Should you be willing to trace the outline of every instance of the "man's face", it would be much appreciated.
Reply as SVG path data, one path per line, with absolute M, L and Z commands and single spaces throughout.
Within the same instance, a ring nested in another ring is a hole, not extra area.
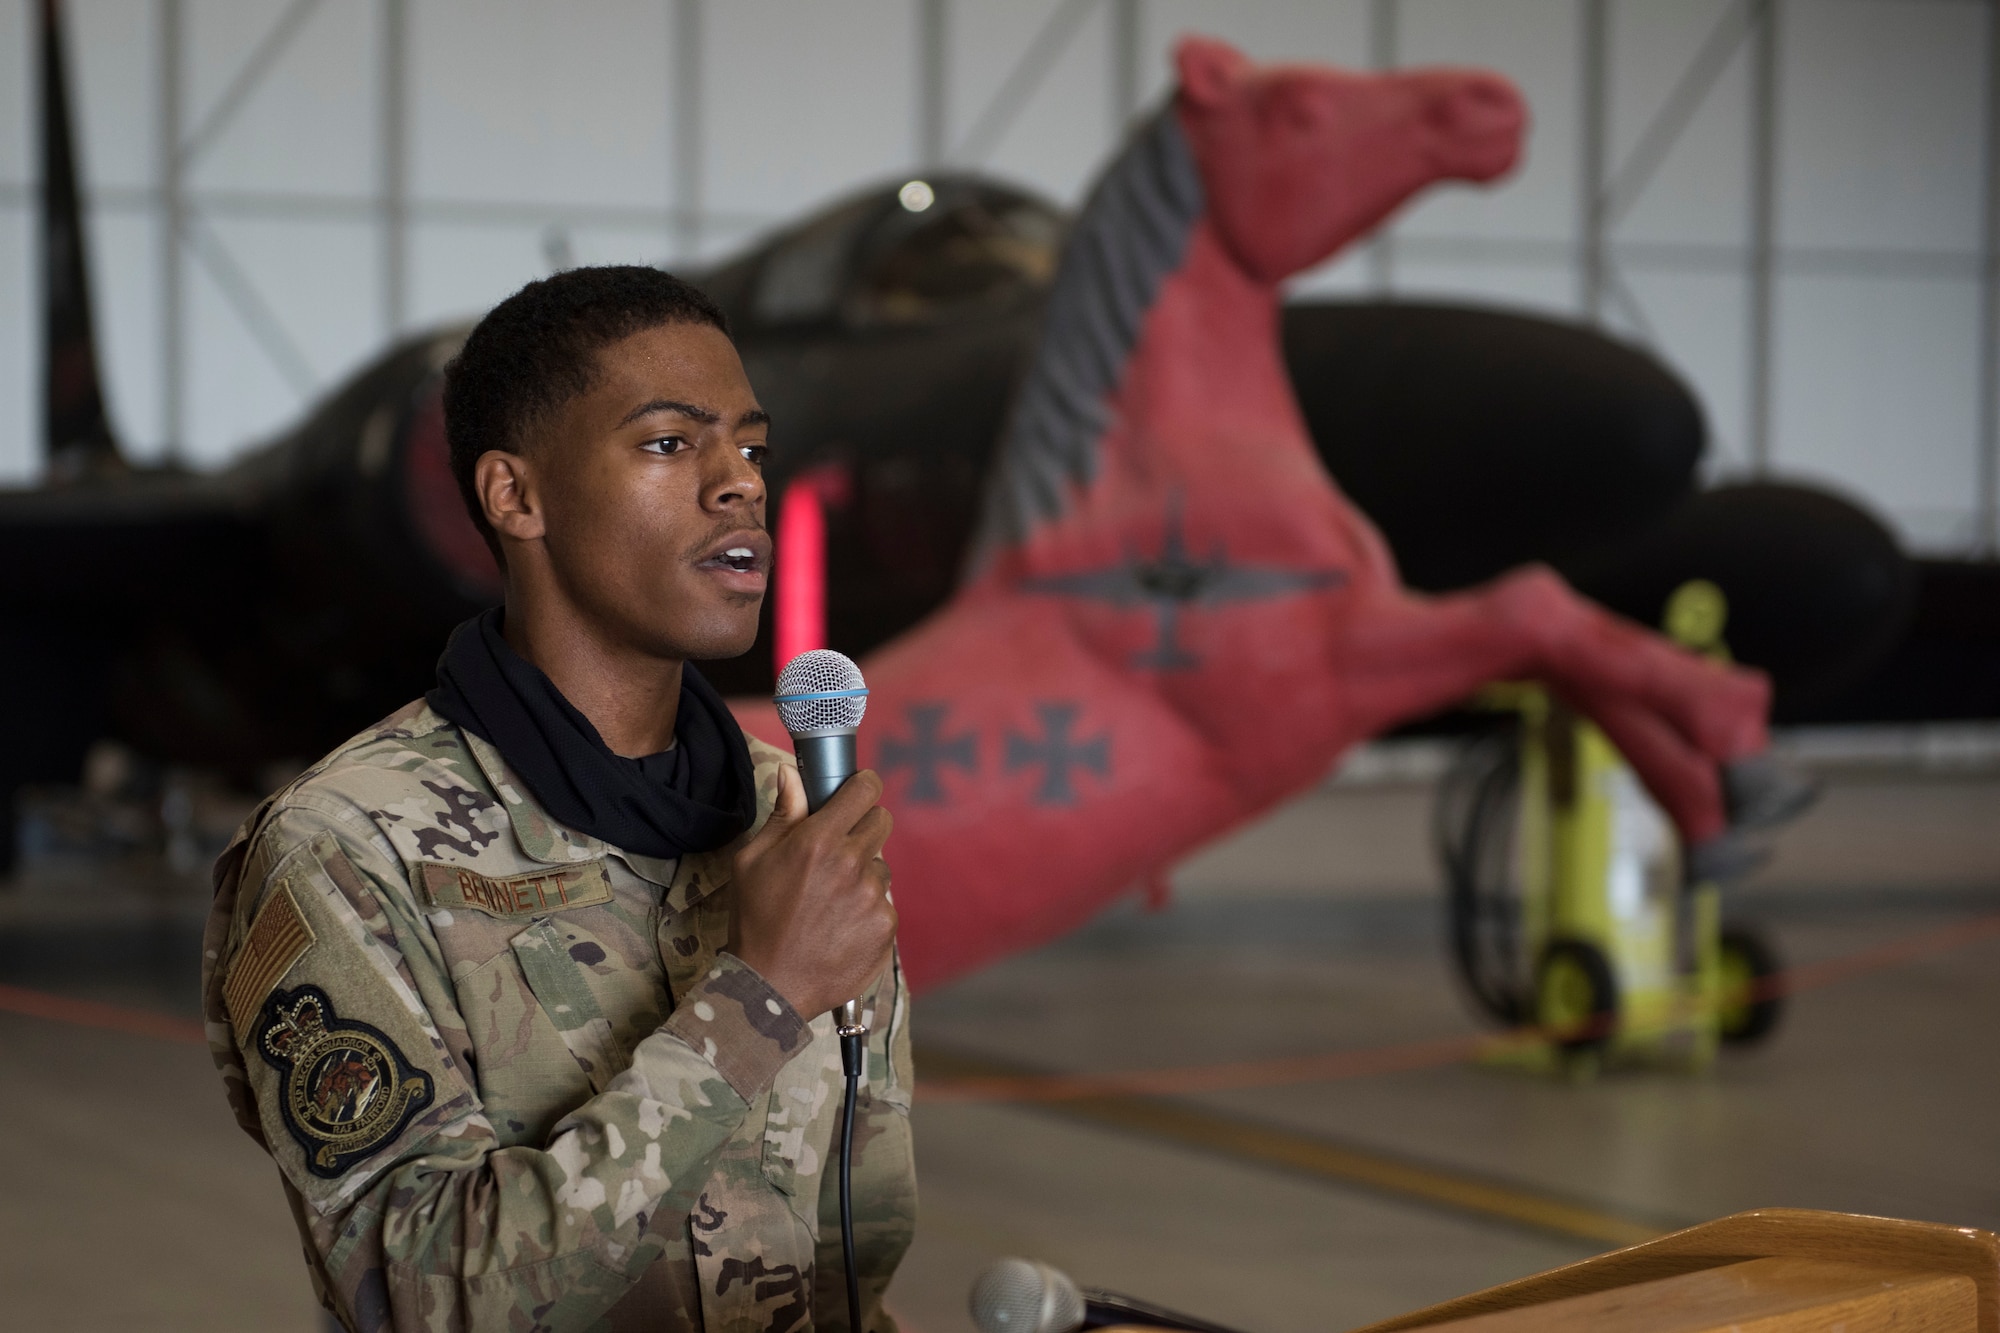
M 548 559 L 558 587 L 607 640 L 659 658 L 706 659 L 733 657 L 750 649 L 772 562 L 762 470 L 768 426 L 730 339 L 711 325 L 679 323 L 648 329 L 600 350 L 595 384 L 557 413 L 530 454 Z

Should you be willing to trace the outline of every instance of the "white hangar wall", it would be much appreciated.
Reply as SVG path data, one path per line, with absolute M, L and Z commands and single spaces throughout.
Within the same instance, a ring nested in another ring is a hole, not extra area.
M 1497 190 L 1442 189 L 1405 214 L 1386 237 L 1300 280 L 1299 291 L 1496 301 L 1589 320 L 1653 348 L 1695 383 L 1711 419 L 1715 474 L 1809 477 L 1865 499 L 1926 552 L 1992 552 L 1995 542 L 1994 4 L 1970 0 L 562 0 L 69 0 L 99 313 L 117 427 L 135 455 L 215 466 L 285 426 L 399 332 L 472 316 L 520 283 L 565 262 L 709 260 L 844 190 L 939 163 L 977 166 L 1076 202 L 1130 115 L 1163 93 L 1174 35 L 1196 29 L 1233 39 L 1256 56 L 1370 66 L 1445 62 L 1493 65 L 1521 83 L 1535 116 L 1524 169 Z M 39 469 L 31 0 L 0 0 L 0 478 L 29 480 Z

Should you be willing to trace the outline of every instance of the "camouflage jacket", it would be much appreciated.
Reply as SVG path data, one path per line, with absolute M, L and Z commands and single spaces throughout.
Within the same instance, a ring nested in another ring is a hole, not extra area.
M 733 847 L 665 862 L 625 852 L 552 821 L 491 747 L 416 702 L 349 742 L 259 808 L 220 859 L 204 947 L 203 1004 L 211 1047 L 239 1123 L 277 1160 L 320 1298 L 354 1331 L 632 1329 L 745 1333 L 803 1333 L 847 1327 L 833 1156 L 843 1085 L 830 1015 L 807 1023 L 751 969 L 726 952 Z M 873 1032 L 855 1139 L 855 1220 L 866 1324 L 894 1333 L 879 1300 L 913 1232 L 908 1002 L 898 963 L 866 999 Z M 772 805 L 783 753 L 753 740 L 760 826 Z

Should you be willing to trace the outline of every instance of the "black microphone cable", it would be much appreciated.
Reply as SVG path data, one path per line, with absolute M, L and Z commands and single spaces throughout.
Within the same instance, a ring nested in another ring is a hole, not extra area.
M 864 1333 L 861 1321 L 861 1306 L 852 1212 L 853 1131 L 861 1078 L 865 1069 L 867 1027 L 859 1022 L 855 1002 L 842 1006 L 839 1034 L 845 1089 L 840 1135 L 838 1178 L 839 1207 L 850 1333 Z

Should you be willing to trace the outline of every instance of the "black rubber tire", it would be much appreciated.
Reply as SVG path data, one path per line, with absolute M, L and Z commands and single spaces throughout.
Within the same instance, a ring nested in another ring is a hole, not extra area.
M 1497 1023 L 1511 1028 L 1531 1020 L 1534 1003 L 1533 978 L 1519 941 L 1521 910 L 1518 887 L 1509 876 L 1520 793 L 1520 727 L 1511 722 L 1476 738 L 1463 749 L 1440 784 L 1433 811 L 1433 840 L 1446 881 L 1448 937 L 1458 976 L 1476 1005 Z
M 1558 939 L 1546 946 L 1536 970 L 1535 1019 L 1542 1027 L 1571 1026 L 1587 1017 L 1586 1030 L 1573 1036 L 1554 1038 L 1559 1048 L 1567 1052 L 1582 1052 L 1604 1047 L 1616 1032 L 1621 1000 L 1616 975 L 1607 956 L 1595 945 L 1582 940 Z M 1555 985 L 1571 985 L 1580 982 L 1585 989 L 1579 1004 L 1577 995 L 1553 997 L 1549 989 Z M 1562 1015 L 1550 1013 L 1551 1002 L 1561 1002 Z
M 1782 966 L 1775 949 L 1760 930 L 1743 923 L 1730 923 L 1722 928 L 1718 946 L 1723 958 L 1725 975 L 1732 970 L 1747 977 L 1754 984 L 1778 974 Z M 1766 1040 L 1778 1024 L 1784 1009 L 1784 996 L 1774 993 L 1761 996 L 1742 1006 L 1724 1005 L 1719 1035 L 1723 1043 L 1734 1046 L 1748 1046 Z

